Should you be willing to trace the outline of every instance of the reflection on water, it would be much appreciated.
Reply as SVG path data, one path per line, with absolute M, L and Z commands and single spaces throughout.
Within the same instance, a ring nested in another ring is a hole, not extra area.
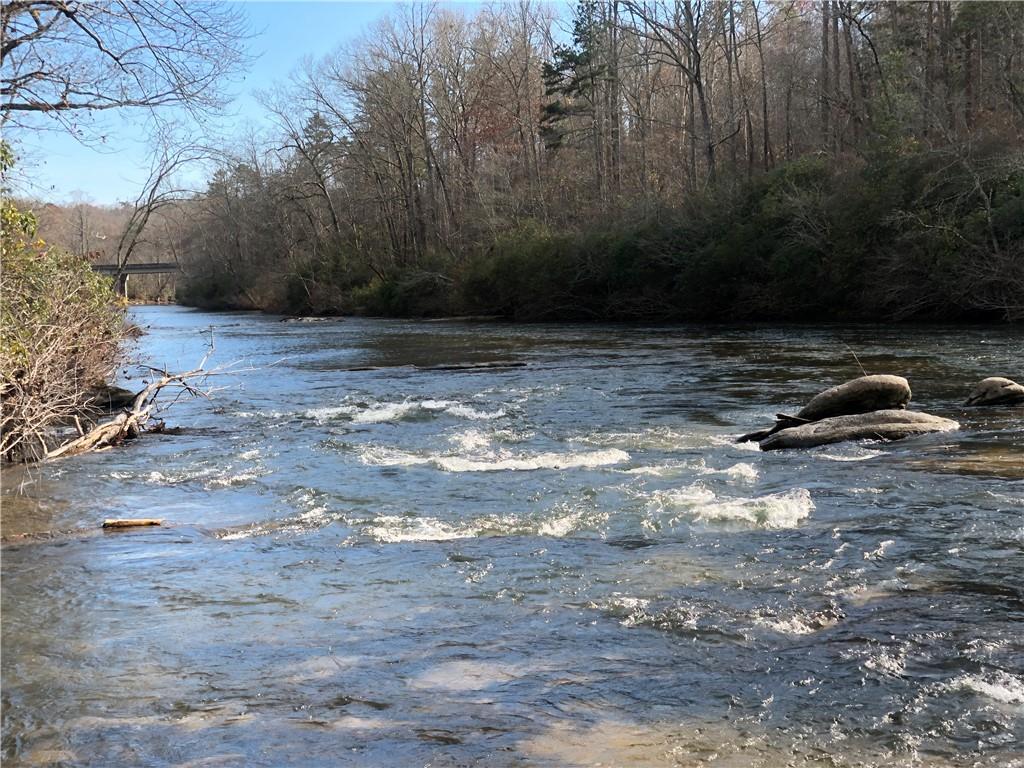
M 150 331 L 144 350 L 153 363 L 186 369 L 202 356 L 206 329 L 214 325 L 220 361 L 244 359 L 256 369 L 226 376 L 214 403 L 181 402 L 166 416 L 183 434 L 150 436 L 128 448 L 3 474 L 3 758 L 12 765 L 422 765 L 1005 766 L 1024 762 L 1024 409 L 963 411 L 958 405 L 974 382 L 987 375 L 1022 375 L 1020 331 L 976 328 L 667 328 L 489 325 L 358 320 L 293 325 L 262 316 L 152 307 L 133 310 Z M 854 444 L 767 455 L 731 439 L 860 371 L 846 344 L 869 371 L 905 374 L 912 382 L 915 407 L 961 420 L 963 430 L 890 445 Z M 169 527 L 107 534 L 97 529 L 103 518 L 141 515 L 167 518 Z M 458 368 L 494 361 L 525 366 Z

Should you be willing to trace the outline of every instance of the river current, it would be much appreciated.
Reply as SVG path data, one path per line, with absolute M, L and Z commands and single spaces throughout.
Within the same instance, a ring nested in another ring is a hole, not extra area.
M 3 474 L 2 692 L 4 765 L 177 766 L 1024 766 L 1024 407 L 966 411 L 959 406 L 975 381 L 989 375 L 1024 377 L 1024 336 L 1018 327 L 657 327 L 516 325 L 351 319 L 304 323 L 248 313 L 211 314 L 169 306 L 132 309 L 141 327 L 140 358 L 171 369 L 192 368 L 214 332 L 212 365 L 236 363 L 236 370 L 211 380 L 212 399 L 180 400 L 163 415 L 180 433 L 148 435 L 126 447 Z M 960 420 L 962 430 L 890 444 L 861 443 L 768 454 L 733 439 L 860 372 L 904 374 L 915 391 L 911 407 Z M 104 517 L 164 517 L 165 527 L 102 533 Z

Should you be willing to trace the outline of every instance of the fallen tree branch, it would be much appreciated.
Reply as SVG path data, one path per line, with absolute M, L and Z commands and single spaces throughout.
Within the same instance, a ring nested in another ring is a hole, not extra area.
M 136 395 L 130 408 L 125 410 L 110 420 L 99 424 L 84 434 L 47 452 L 43 459 L 50 459 L 80 454 L 119 444 L 127 440 L 136 438 L 144 430 L 152 415 L 158 394 L 167 386 L 176 386 L 193 396 L 209 396 L 188 382 L 192 379 L 204 379 L 212 373 L 200 367 L 191 371 L 175 374 L 166 373 L 150 383 Z
M 204 367 L 215 349 L 211 337 L 210 348 L 195 369 L 185 372 L 172 374 L 165 370 L 147 366 L 141 367 L 159 375 L 134 396 L 130 406 L 110 420 L 97 425 L 87 432 L 47 452 L 43 458 L 47 460 L 106 449 L 135 438 L 151 427 L 150 422 L 154 422 L 157 431 L 162 428 L 162 422 L 154 418 L 158 395 L 167 387 L 178 390 L 172 404 L 183 396 L 210 398 L 213 390 L 200 388 L 209 377 L 239 370 L 230 365 L 210 370 Z

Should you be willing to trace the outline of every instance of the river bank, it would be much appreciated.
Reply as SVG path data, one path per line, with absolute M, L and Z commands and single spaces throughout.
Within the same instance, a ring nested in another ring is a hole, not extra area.
M 176 307 L 135 307 L 130 319 L 147 330 L 148 362 L 178 370 L 194 365 L 213 326 L 219 361 L 246 360 L 254 369 L 226 377 L 213 402 L 182 401 L 167 416 L 181 434 L 148 436 L 128 448 L 3 473 L 3 534 L 96 529 L 106 517 L 160 516 L 166 528 L 7 543 L 3 553 L 3 756 L 6 764 L 178 764 L 215 759 L 226 765 L 591 764 L 597 754 L 609 764 L 807 766 L 1006 765 L 1024 741 L 1024 647 L 1020 639 L 1024 497 L 1020 410 L 963 410 L 964 384 L 1019 364 L 1020 334 L 1014 327 L 731 327 L 560 325 L 348 319 L 305 324 L 254 313 L 207 313 Z M 846 344 L 868 370 L 904 372 L 922 409 L 962 420 L 961 431 L 890 445 L 863 443 L 782 454 L 760 453 L 732 442 L 744 430 L 858 372 Z M 469 366 L 500 361 L 525 364 L 501 369 Z

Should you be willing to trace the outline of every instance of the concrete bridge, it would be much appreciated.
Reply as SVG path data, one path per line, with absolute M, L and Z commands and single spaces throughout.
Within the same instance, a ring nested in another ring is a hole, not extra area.
M 117 293 L 127 298 L 128 280 L 131 274 L 168 274 L 180 271 L 180 265 L 175 262 L 155 262 L 151 263 L 136 263 L 123 265 L 113 264 L 91 264 L 92 269 L 101 274 L 115 277 Z

